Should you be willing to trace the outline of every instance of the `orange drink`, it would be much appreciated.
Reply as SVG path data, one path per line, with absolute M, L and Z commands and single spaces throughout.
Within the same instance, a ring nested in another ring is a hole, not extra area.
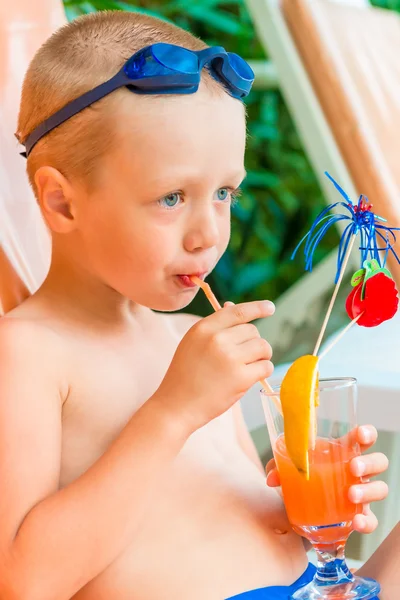
M 288 455 L 285 444 L 284 435 L 280 435 L 275 442 L 274 454 L 280 476 L 283 495 L 288 517 L 293 527 L 302 535 L 307 536 L 307 528 L 327 526 L 319 531 L 319 541 L 333 539 L 329 526 L 341 527 L 344 537 L 348 536 L 351 530 L 351 523 L 356 513 L 361 511 L 362 507 L 354 505 L 348 498 L 348 491 L 350 486 L 361 481 L 350 472 L 350 460 L 358 454 L 357 449 L 337 439 L 316 438 L 315 450 L 309 451 L 310 471 L 310 476 L 308 480 L 296 468 Z M 334 536 L 337 540 L 337 530 Z

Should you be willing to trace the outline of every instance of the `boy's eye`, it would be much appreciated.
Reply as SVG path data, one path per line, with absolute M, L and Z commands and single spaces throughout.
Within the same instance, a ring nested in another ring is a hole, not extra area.
M 231 200 L 232 204 L 235 204 L 236 200 L 240 194 L 241 190 L 239 188 L 235 190 L 234 190 L 230 188 L 220 188 L 217 192 L 217 197 L 219 201 L 226 201 Z
M 173 208 L 178 205 L 178 204 L 181 199 L 181 194 L 176 192 L 167 195 L 159 200 L 158 202 L 162 207 L 169 208 Z
M 223 201 L 229 199 L 229 192 L 228 188 L 220 188 L 219 190 L 218 188 L 217 194 L 218 200 Z

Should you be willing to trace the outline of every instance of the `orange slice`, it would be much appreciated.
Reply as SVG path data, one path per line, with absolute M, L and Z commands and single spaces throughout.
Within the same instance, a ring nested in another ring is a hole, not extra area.
M 284 423 L 285 444 L 289 455 L 298 471 L 305 474 L 306 478 L 309 479 L 309 463 L 308 450 L 315 447 L 316 429 L 316 408 L 318 404 L 318 356 L 306 355 L 299 358 L 292 364 L 282 382 L 280 394 Z

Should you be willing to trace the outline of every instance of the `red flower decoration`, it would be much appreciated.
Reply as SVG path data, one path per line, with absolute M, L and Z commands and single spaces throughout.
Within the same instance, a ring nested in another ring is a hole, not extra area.
M 389 319 L 393 318 L 398 309 L 399 301 L 398 291 L 390 273 L 387 269 L 381 268 L 376 260 L 365 261 L 364 268 L 357 272 L 352 279 L 352 284 L 354 288 L 348 297 L 346 303 L 346 310 L 348 315 L 352 320 L 363 313 L 357 322 L 358 326 L 370 327 L 374 327 Z

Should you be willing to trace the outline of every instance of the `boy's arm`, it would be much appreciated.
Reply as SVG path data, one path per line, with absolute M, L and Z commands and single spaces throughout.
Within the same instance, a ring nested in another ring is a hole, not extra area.
M 378 595 L 383 600 L 398 600 L 399 596 L 400 582 L 400 521 L 388 536 L 378 548 L 371 557 L 357 572 L 358 576 L 371 577 L 375 579 L 381 584 L 382 592 Z
M 0 477 L 3 482 L 0 498 L 0 596 L 2 600 L 67 600 L 89 581 L 105 569 L 130 542 L 148 502 L 160 484 L 160 466 L 173 460 L 189 434 L 176 416 L 168 413 L 158 405 L 155 410 L 150 399 L 134 416 L 119 436 L 99 460 L 80 477 L 62 490 L 58 490 L 61 452 L 61 418 L 62 396 L 67 394 L 67 387 L 59 377 L 60 365 L 65 358 L 61 349 L 57 353 L 39 327 L 5 317 L 0 323 Z

